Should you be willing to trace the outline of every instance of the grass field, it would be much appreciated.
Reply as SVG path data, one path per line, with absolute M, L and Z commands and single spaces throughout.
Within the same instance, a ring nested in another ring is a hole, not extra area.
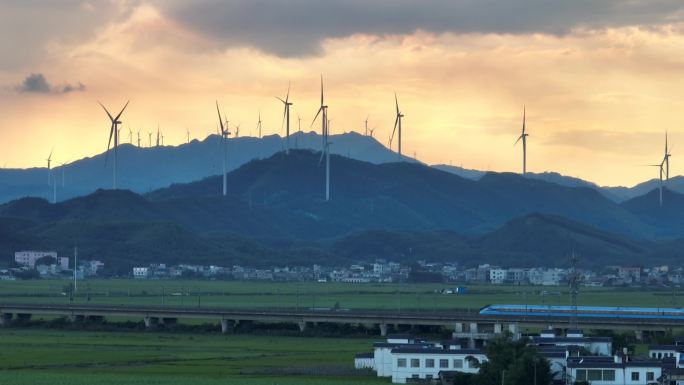
M 70 385 L 91 384 L 225 384 L 284 385 L 293 384 L 375 384 L 388 383 L 371 374 L 352 370 L 354 353 L 370 350 L 373 340 L 358 338 L 351 339 L 299 337 L 248 336 L 242 335 L 218 336 L 214 334 L 168 334 L 137 332 L 88 332 L 6 328 L 0 330 L 0 384 Z
M 403 312 L 426 310 L 468 309 L 475 311 L 488 304 L 497 303 L 538 304 L 570 304 L 567 287 L 498 286 L 492 285 L 470 285 L 466 295 L 444 295 L 439 291 L 452 286 L 445 284 L 354 284 L 305 282 L 299 283 L 169 280 L 150 281 L 146 280 L 113 280 L 92 280 L 79 282 L 79 290 L 74 299 L 74 303 L 111 304 L 132 304 L 158 306 L 256 308 L 285 309 L 338 306 L 350 309 L 372 309 Z M 665 307 L 684 303 L 679 294 L 667 291 L 615 288 L 584 288 L 580 290 L 579 305 L 634 306 Z M 0 281 L 0 302 L 69 303 L 69 298 L 63 292 L 69 281 L 30 280 L 26 281 Z

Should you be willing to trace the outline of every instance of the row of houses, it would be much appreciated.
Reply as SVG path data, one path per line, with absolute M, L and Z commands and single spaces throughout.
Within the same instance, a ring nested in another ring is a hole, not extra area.
M 625 351 L 613 353 L 612 340 L 608 337 L 590 337 L 577 330 L 571 330 L 564 336 L 558 336 L 552 331 L 543 332 L 540 336 L 526 337 L 529 344 L 535 346 L 539 357 L 548 360 L 555 384 L 589 383 L 593 385 L 643 385 L 665 384 L 684 385 L 684 341 L 678 341 L 671 345 L 654 345 L 649 347 L 648 357 L 635 357 Z M 389 335 L 386 340 L 373 344 L 373 352 L 356 354 L 354 368 L 372 370 L 379 377 L 391 378 L 392 383 L 448 383 L 455 373 L 478 373 L 480 365 L 489 359 L 481 349 L 462 348 L 459 340 L 431 342 L 408 335 Z

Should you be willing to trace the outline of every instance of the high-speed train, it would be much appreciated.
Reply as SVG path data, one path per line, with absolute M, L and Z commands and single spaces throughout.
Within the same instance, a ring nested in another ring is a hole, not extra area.
M 645 319 L 679 319 L 684 320 L 684 309 L 676 308 L 652 308 L 630 307 L 606 307 L 578 306 L 576 312 L 578 318 L 622 318 Z M 480 311 L 481 315 L 511 316 L 548 317 L 573 317 L 575 312 L 572 306 L 536 305 L 523 305 L 496 304 L 483 307 Z

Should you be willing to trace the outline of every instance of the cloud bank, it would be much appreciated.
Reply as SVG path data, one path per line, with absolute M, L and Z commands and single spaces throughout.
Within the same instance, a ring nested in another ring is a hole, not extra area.
M 57 94 L 61 94 L 80 91 L 84 91 L 86 87 L 80 82 L 76 85 L 68 84 L 60 86 L 51 86 L 45 77 L 42 73 L 34 73 L 27 76 L 22 83 L 16 87 L 17 92 L 26 93 Z

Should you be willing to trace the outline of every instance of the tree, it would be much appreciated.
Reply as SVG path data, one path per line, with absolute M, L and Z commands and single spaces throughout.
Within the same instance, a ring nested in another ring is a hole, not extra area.
M 502 381 L 502 376 L 505 371 L 505 385 L 533 385 L 535 380 L 537 385 L 547 385 L 551 383 L 552 377 L 548 360 L 538 356 L 536 347 L 528 346 L 525 340 L 513 341 L 510 334 L 506 334 L 491 341 L 484 350 L 489 360 L 480 364 L 480 370 L 474 381 L 474 385 L 500 385 Z

